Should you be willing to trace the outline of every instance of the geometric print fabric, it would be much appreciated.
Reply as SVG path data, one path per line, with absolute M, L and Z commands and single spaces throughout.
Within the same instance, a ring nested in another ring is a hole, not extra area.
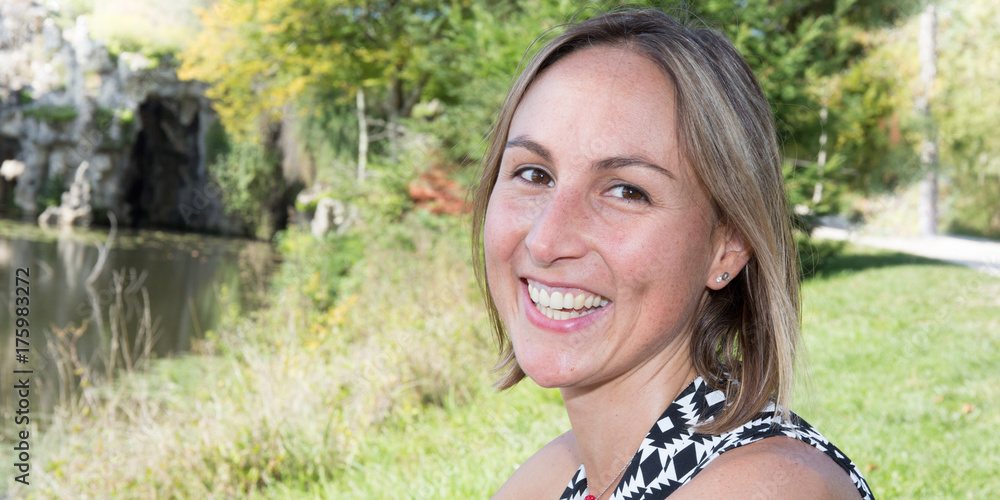
M 790 421 L 783 420 L 772 403 L 753 419 L 742 426 L 720 435 L 701 434 L 693 430 L 697 423 L 710 420 L 725 407 L 725 395 L 723 391 L 711 389 L 699 375 L 668 407 L 647 434 L 612 495 L 611 500 L 659 500 L 665 498 L 678 488 L 689 481 L 713 460 L 726 451 L 770 437 L 787 436 L 809 444 L 828 456 L 847 472 L 864 500 L 874 499 L 867 483 L 854 463 L 809 424 L 793 413 Z M 559 500 L 583 500 L 589 493 L 584 466 L 581 465 Z

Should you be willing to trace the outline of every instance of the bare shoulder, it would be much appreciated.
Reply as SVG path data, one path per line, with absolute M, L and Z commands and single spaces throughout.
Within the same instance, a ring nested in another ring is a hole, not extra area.
M 581 462 L 575 437 L 571 429 L 550 442 L 525 461 L 493 496 L 493 500 L 535 498 L 558 499 L 578 468 Z
M 855 499 L 859 499 L 859 494 L 848 474 L 830 458 L 809 444 L 787 437 L 772 437 L 725 452 L 717 458 L 691 481 L 676 492 L 678 498 L 776 498 Z

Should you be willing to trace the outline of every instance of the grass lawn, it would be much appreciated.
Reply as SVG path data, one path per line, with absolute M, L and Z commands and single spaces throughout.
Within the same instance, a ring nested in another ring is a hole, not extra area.
M 1000 416 L 1000 280 L 967 269 L 915 257 L 850 247 L 842 256 L 833 259 L 803 285 L 804 328 L 808 373 L 800 381 L 795 408 L 854 459 L 865 473 L 878 498 L 995 498 L 1000 496 L 1000 456 L 996 434 Z M 498 488 L 518 463 L 569 426 L 557 393 L 539 388 L 528 382 L 505 394 L 485 394 L 467 406 L 434 409 L 417 416 L 398 420 L 383 433 L 373 437 L 344 476 L 325 484 L 319 497 L 356 498 L 389 498 L 391 491 L 409 491 L 414 498 L 485 498 Z
M 960 267 L 905 255 L 854 249 L 832 262 L 804 286 L 804 325 L 812 378 L 800 384 L 799 412 L 822 430 L 862 467 L 878 498 L 1000 498 L 1000 440 L 996 437 L 1000 421 L 1000 279 Z

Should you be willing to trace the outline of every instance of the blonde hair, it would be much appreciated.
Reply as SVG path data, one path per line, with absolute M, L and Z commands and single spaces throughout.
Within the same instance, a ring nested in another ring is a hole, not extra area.
M 528 88 L 541 72 L 567 54 L 592 46 L 614 46 L 640 54 L 657 64 L 672 82 L 676 105 L 678 136 L 686 158 L 707 191 L 720 221 L 739 234 L 752 253 L 747 266 L 726 287 L 709 293 L 690 344 L 694 368 L 712 387 L 726 391 L 728 405 L 714 420 L 702 426 L 701 432 L 721 432 L 740 426 L 765 408 L 772 399 L 786 416 L 792 392 L 795 354 L 800 325 L 799 266 L 785 194 L 773 119 L 766 97 L 748 65 L 725 36 L 708 29 L 686 27 L 665 13 L 653 10 L 634 10 L 608 13 L 573 25 L 542 48 L 523 69 L 511 87 L 492 130 L 473 202 L 473 249 L 477 279 L 483 289 L 488 311 L 499 345 L 497 389 L 508 389 L 524 378 L 486 282 L 483 252 L 483 228 L 489 199 L 496 181 L 513 114 Z

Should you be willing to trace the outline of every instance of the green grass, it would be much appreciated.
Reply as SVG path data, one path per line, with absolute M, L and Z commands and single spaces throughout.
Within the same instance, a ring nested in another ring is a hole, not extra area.
M 311 494 L 318 498 L 359 499 L 384 498 L 488 498 L 521 462 L 554 437 L 570 428 L 557 390 L 542 390 L 532 384 L 524 384 L 502 395 L 492 394 L 483 386 L 480 396 L 466 404 L 427 408 L 420 412 L 391 419 L 380 432 L 369 437 L 343 475 L 307 490 L 279 488 L 267 496 L 273 498 L 301 498 Z M 398 497 L 389 492 L 402 492 Z
M 853 249 L 850 253 L 832 260 L 829 266 L 804 286 L 804 328 L 812 370 L 810 383 L 801 384 L 800 413 L 826 433 L 866 471 L 870 483 L 879 498 L 994 498 L 1000 495 L 996 433 L 1000 416 L 1000 279 L 962 268 L 915 257 Z
M 26 490 L 5 484 L 14 497 L 61 498 L 399 498 L 475 498 L 486 498 L 535 450 L 570 427 L 557 391 L 540 389 L 529 381 L 499 395 L 490 388 L 493 347 L 467 258 L 467 231 L 456 221 L 418 216 L 381 228 L 337 287 L 335 305 L 315 300 L 325 278 L 310 238 L 295 236 L 283 242 L 286 259 L 272 307 L 217 331 L 204 345 L 202 354 L 155 362 L 151 371 L 93 388 L 98 406 L 63 410 L 38 442 L 37 484 Z M 1000 314 L 1000 280 L 962 268 L 921 259 L 848 247 L 844 255 L 829 257 L 804 286 L 804 327 L 810 371 L 801 384 L 795 409 L 858 462 L 879 498 L 995 498 L 1000 492 L 995 473 L 1000 467 L 993 436 L 1000 421 Z

